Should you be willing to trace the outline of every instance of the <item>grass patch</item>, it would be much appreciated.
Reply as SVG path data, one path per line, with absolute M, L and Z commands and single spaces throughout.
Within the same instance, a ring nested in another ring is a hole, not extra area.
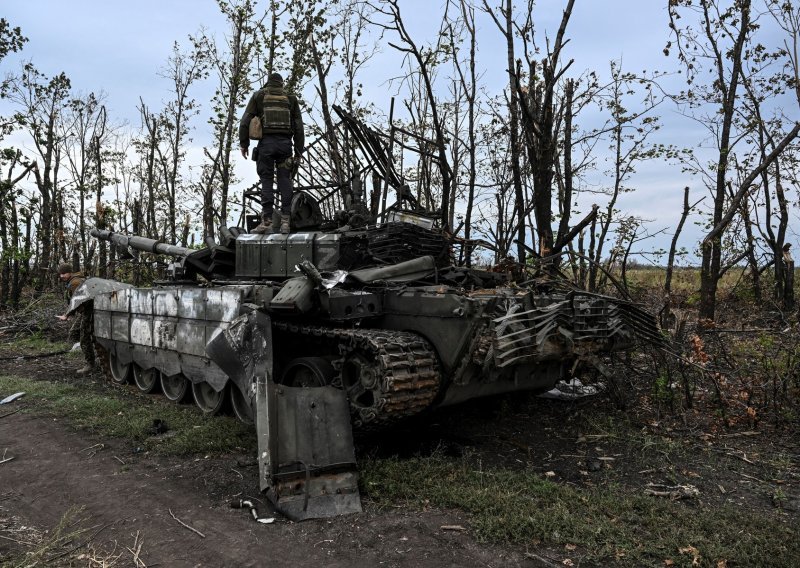
M 112 568 L 120 566 L 131 566 L 130 559 L 122 557 L 132 550 L 126 547 L 120 552 L 98 549 L 93 540 L 103 529 L 96 526 L 88 526 L 91 520 L 82 507 L 72 506 L 64 513 L 56 526 L 48 530 L 22 523 L 17 517 L 6 515 L 0 507 L 0 529 L 7 540 L 15 544 L 10 551 L 4 552 L 0 546 L 0 565 L 4 568 L 69 568 L 80 566 Z
M 42 333 L 38 332 L 24 337 L 16 338 L 11 342 L 1 345 L 6 350 L 13 349 L 21 354 L 33 353 L 38 354 L 65 350 L 71 348 L 72 343 L 58 341 L 54 342 L 45 337 Z
M 691 566 L 697 557 L 699 565 L 716 566 L 723 561 L 735 566 L 797 566 L 800 562 L 800 543 L 796 538 L 796 531 L 776 517 L 730 506 L 708 509 L 695 502 L 672 502 L 630 493 L 618 488 L 578 488 L 554 483 L 530 473 L 500 469 L 483 469 L 466 458 L 453 461 L 434 456 L 422 459 L 374 459 L 361 462 L 362 483 L 370 498 L 382 506 L 400 503 L 420 508 L 429 504 L 437 507 L 461 509 L 471 514 L 471 527 L 478 540 L 495 544 L 509 543 L 532 546 L 578 547 L 572 554 L 596 565 L 637 566 L 664 565 L 664 560 L 671 560 L 675 566 Z
M 107 392 L 99 393 L 90 387 L 4 376 L 0 380 L 0 392 L 11 393 L 25 390 L 26 411 L 63 416 L 78 428 L 84 428 L 104 436 L 126 439 L 145 450 L 165 455 L 177 455 L 221 453 L 243 450 L 254 453 L 256 445 L 255 428 L 245 425 L 234 418 L 225 416 L 209 417 L 203 415 L 193 407 L 177 405 L 159 397 L 134 394 L 120 389 L 108 388 Z M 151 429 L 154 419 L 160 419 L 166 423 L 169 429 L 167 435 L 153 437 Z
M 3 567 L 12 568 L 30 568 L 40 566 L 71 566 L 80 559 L 85 559 L 86 555 L 77 542 L 84 538 L 87 529 L 81 526 L 81 519 L 82 509 L 78 507 L 71 507 L 62 517 L 59 523 L 51 531 L 42 531 L 30 526 L 16 526 L 8 519 L 0 518 L 7 533 L 15 536 L 9 538 L 23 547 L 24 551 L 11 557 L 1 558 Z
M 634 288 L 655 290 L 663 288 L 666 272 L 665 267 L 653 266 L 636 266 L 628 269 L 627 276 L 629 285 Z M 700 269 L 696 267 L 677 266 L 674 270 L 672 280 L 672 289 L 673 293 L 688 295 L 700 291 Z M 725 273 L 718 284 L 719 292 L 730 293 L 739 286 L 748 291 L 750 290 L 749 279 L 745 268 L 738 266 L 732 268 Z M 771 288 L 771 272 L 767 271 L 762 277 L 762 285 L 765 292 Z M 795 273 L 796 293 L 800 290 L 800 269 L 796 269 Z

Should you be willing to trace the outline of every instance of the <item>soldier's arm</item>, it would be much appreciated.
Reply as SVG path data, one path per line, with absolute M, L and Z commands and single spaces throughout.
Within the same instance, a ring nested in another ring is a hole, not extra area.
M 298 98 L 294 97 L 292 108 L 292 115 L 293 135 L 295 155 L 297 156 L 301 156 L 304 150 L 304 127 Z
M 249 124 L 253 117 L 258 116 L 257 101 L 258 90 L 251 97 L 246 107 L 239 124 L 239 136 L 240 146 L 244 151 L 243 153 L 246 157 L 246 151 L 249 146 Z

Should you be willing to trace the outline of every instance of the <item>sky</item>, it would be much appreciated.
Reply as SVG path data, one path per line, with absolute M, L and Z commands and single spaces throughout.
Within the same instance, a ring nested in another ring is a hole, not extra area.
M 19 26 L 29 40 L 21 53 L 9 56 L 0 63 L 0 76 L 16 70 L 22 61 L 31 60 L 38 69 L 50 77 L 64 70 L 77 92 L 105 91 L 109 117 L 138 126 L 137 105 L 140 97 L 152 108 L 158 108 L 167 95 L 168 83 L 157 75 L 169 56 L 175 40 L 186 46 L 186 38 L 202 28 L 221 39 L 225 31 L 222 17 L 214 0 L 137 0 L 133 2 L 85 0 L 0 0 L 2 15 L 14 26 Z M 607 74 L 610 59 L 621 61 L 624 69 L 635 72 L 675 69 L 675 61 L 661 53 L 669 37 L 666 0 L 577 0 L 568 30 L 565 59 L 574 58 L 573 74 L 591 68 Z M 639 190 L 623 197 L 619 207 L 626 212 L 652 220 L 649 230 L 665 232 L 645 247 L 666 248 L 681 211 L 684 186 L 691 186 L 694 201 L 705 193 L 698 180 L 689 179 L 678 166 L 661 163 L 643 164 L 632 182 Z M 388 114 L 390 98 L 398 86 L 390 81 L 401 65 L 401 55 L 384 43 L 382 50 L 363 70 L 364 98 Z M 479 58 L 486 70 L 481 82 L 487 90 L 498 94 L 507 83 L 505 42 L 492 22 L 484 17 L 479 23 Z M 443 0 L 401 0 L 400 5 L 409 31 L 420 44 L 434 40 L 441 22 Z M 697 145 L 705 135 L 698 125 L 680 116 L 672 107 L 663 106 L 659 112 L 663 125 L 658 142 Z M 534 19 L 540 39 L 545 31 L 553 38 L 566 0 L 540 0 L 535 4 Z M 188 160 L 202 156 L 202 146 L 210 141 L 210 132 L 203 118 L 194 121 L 193 146 L 188 153 Z M 239 159 L 235 172 L 250 185 L 257 179 L 251 163 Z M 701 232 L 689 222 L 680 243 L 694 249 Z M 192 92 L 198 102 L 209 105 L 213 90 L 210 83 Z M 0 115 L 8 113 L 8 104 L 0 100 Z M 680 88 L 680 77 L 670 79 L 675 90 Z M 589 195 L 583 203 L 586 211 L 593 198 Z M 604 199 L 594 199 L 602 206 Z
M 32 60 L 41 71 L 54 75 L 64 70 L 78 90 L 105 90 L 110 96 L 110 113 L 134 120 L 139 96 L 156 103 L 162 96 L 168 83 L 157 76 L 158 69 L 164 65 L 175 41 L 183 42 L 202 27 L 220 36 L 225 31 L 223 19 L 214 0 L 139 0 L 132 2 L 85 0 L 2 0 L 2 15 L 13 24 L 21 27 L 29 41 L 21 54 L 9 56 L 2 64 L 5 72 L 13 69 L 20 60 Z M 621 58 L 631 70 L 652 69 L 664 64 L 661 52 L 667 39 L 666 9 L 660 0 L 578 0 L 570 22 L 566 55 L 576 59 L 575 69 L 606 68 L 609 60 Z M 443 0 L 401 0 L 400 5 L 412 34 L 421 41 L 433 40 L 441 21 Z M 388 107 L 386 82 L 400 63 L 398 54 L 387 45 L 366 71 L 365 85 L 379 107 Z M 505 83 L 505 46 L 493 23 L 485 19 L 478 31 L 480 56 L 498 62 L 488 68 L 485 81 Z M 539 0 L 534 11 L 537 26 L 554 34 L 561 17 L 564 0 Z

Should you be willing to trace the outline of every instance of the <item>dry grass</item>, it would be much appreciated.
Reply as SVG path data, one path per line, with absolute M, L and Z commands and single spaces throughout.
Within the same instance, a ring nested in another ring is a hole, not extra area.
M 0 554 L 0 565 L 4 568 L 72 567 L 79 566 L 90 568 L 113 568 L 133 565 L 142 568 L 146 566 L 137 559 L 142 547 L 137 535 L 133 550 L 128 547 L 118 547 L 115 542 L 112 546 L 100 546 L 95 541 L 105 527 L 93 525 L 82 507 L 72 507 L 65 512 L 56 526 L 46 529 L 25 523 L 0 506 L 0 540 L 4 541 L 6 554 Z
M 671 289 L 674 295 L 688 299 L 690 303 L 699 300 L 700 280 L 700 269 L 696 267 L 676 267 L 673 273 Z M 637 267 L 628 270 L 627 275 L 628 285 L 634 292 L 646 290 L 654 291 L 663 290 L 666 274 L 666 269 L 662 267 Z M 721 295 L 732 294 L 740 294 L 744 296 L 751 294 L 748 270 L 741 267 L 734 267 L 725 273 L 719 283 L 718 291 Z M 771 274 L 767 271 L 762 277 L 762 288 L 767 295 L 772 285 Z M 797 269 L 795 278 L 796 288 L 795 292 L 796 296 L 800 296 L 800 269 Z M 619 273 L 614 275 L 620 277 Z

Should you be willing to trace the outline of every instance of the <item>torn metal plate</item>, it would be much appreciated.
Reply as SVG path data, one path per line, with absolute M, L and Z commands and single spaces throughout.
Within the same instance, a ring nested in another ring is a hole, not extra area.
M 78 287 L 70 300 L 68 314 L 70 314 L 86 302 L 91 301 L 98 295 L 118 290 L 133 288 L 133 285 L 122 283 L 117 281 L 99 278 L 88 278 Z
M 344 391 L 332 387 L 294 388 L 262 380 L 258 383 L 257 406 L 257 427 L 259 439 L 259 464 L 262 488 L 278 510 L 292 520 L 331 517 L 361 511 L 361 506 L 348 400 Z

